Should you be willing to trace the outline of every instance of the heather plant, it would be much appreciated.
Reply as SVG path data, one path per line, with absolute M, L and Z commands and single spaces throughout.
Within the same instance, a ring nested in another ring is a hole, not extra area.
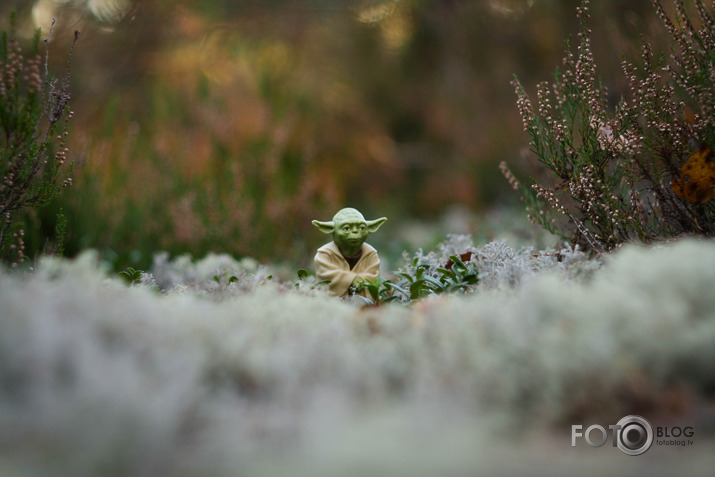
M 15 266 L 25 260 L 24 227 L 21 213 L 26 210 L 39 208 L 47 204 L 72 183 L 67 144 L 69 123 L 73 113 L 69 110 L 69 93 L 70 67 L 74 41 L 68 57 L 67 70 L 62 78 L 56 78 L 51 75 L 48 68 L 51 31 L 45 42 L 44 70 L 40 47 L 40 30 L 36 32 L 29 53 L 24 53 L 16 34 L 16 22 L 13 14 L 9 33 L 3 32 L 0 42 L 0 181 L 0 259 Z M 63 235 L 66 223 L 61 213 L 57 222 L 56 233 Z M 59 236 L 55 251 L 61 251 L 63 238 Z M 79 33 L 75 32 L 75 43 Z
M 675 15 L 672 19 L 659 0 L 652 0 L 655 11 L 665 29 L 671 49 L 668 55 L 657 55 L 643 38 L 641 64 L 624 58 L 621 65 L 627 81 L 627 90 L 614 109 L 609 105 L 607 88 L 598 77 L 591 46 L 591 32 L 588 27 L 589 1 L 585 0 L 576 12 L 580 29 L 575 52 L 568 49 L 561 68 L 556 70 L 552 82 L 544 81 L 536 86 L 536 101 L 532 102 L 518 78 L 514 82 L 524 129 L 529 134 L 531 150 L 542 167 L 530 186 L 520 183 L 502 162 L 501 169 L 514 188 L 521 192 L 531 221 L 575 243 L 598 252 L 610 251 L 621 244 L 633 240 L 648 242 L 686 235 L 712 236 L 715 232 L 715 204 L 712 200 L 715 170 L 712 151 L 715 147 L 715 24 L 712 10 L 700 0 L 694 0 L 688 9 L 681 0 L 673 0 Z

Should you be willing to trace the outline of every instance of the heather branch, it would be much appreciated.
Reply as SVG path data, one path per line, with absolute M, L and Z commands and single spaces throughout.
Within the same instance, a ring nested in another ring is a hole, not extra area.
M 684 163 L 700 148 L 715 148 L 715 54 L 712 47 L 715 33 L 713 18 L 700 0 L 694 4 L 703 25 L 697 30 L 681 0 L 674 0 L 677 22 L 671 21 L 659 0 L 653 0 L 653 5 L 674 46 L 667 64 L 664 57 L 656 57 L 647 41 L 642 37 L 642 68 L 624 59 L 622 66 L 628 85 L 628 94 L 613 111 L 608 107 L 605 88 L 598 79 L 591 49 L 591 33 L 587 25 L 589 0 L 584 0 L 577 13 L 580 29 L 575 53 L 568 44 L 562 67 L 556 70 L 553 81 L 538 83 L 536 90 L 536 105 L 532 105 L 518 79 L 514 80 L 518 106 L 533 152 L 552 177 L 552 187 L 534 182 L 531 187 L 520 186 L 530 219 L 565 236 L 573 232 L 572 241 L 599 251 L 608 251 L 622 243 L 635 239 L 648 241 L 688 234 L 714 235 L 715 207 L 713 203 L 693 204 L 676 194 L 671 184 L 681 176 Z M 569 221 L 560 223 L 544 219 L 551 209 Z
M 34 57 L 26 59 L 23 55 L 14 33 L 15 24 L 14 15 L 11 20 L 11 32 L 3 37 L 6 62 L 0 64 L 0 95 L 4 101 L 0 105 L 0 128 L 4 134 L 4 149 L 0 158 L 0 218 L 0 259 L 9 260 L 14 256 L 18 262 L 24 259 L 22 240 L 24 233 L 17 214 L 23 209 L 40 207 L 46 204 L 71 183 L 71 164 L 67 165 L 67 141 L 69 122 L 72 116 L 68 106 L 69 101 L 71 59 L 79 33 L 76 31 L 68 57 L 67 69 L 62 79 L 51 78 L 49 70 L 49 45 L 54 25 L 53 21 L 46 43 L 44 71 L 44 79 L 40 76 L 39 30 L 35 36 Z M 64 116 L 65 120 L 63 131 L 56 135 L 57 124 Z M 50 149 L 57 149 L 53 156 Z

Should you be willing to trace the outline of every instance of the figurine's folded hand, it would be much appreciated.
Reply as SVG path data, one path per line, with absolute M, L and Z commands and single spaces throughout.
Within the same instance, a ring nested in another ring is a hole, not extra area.
M 360 276 L 356 276 L 353 280 L 351 286 L 356 288 L 358 292 L 361 291 L 365 283 L 365 279 L 364 278 Z

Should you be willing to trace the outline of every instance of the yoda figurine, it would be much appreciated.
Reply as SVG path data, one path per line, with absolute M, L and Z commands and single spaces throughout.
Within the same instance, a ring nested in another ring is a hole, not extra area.
M 315 257 L 316 276 L 320 280 L 330 280 L 329 288 L 335 295 L 344 297 L 358 293 L 366 296 L 367 292 L 363 287 L 366 280 L 372 280 L 377 278 L 379 274 L 380 261 L 376 250 L 370 245 L 364 242 L 368 235 L 377 231 L 387 219 L 383 217 L 375 220 L 367 221 L 359 211 L 353 208 L 344 208 L 335 214 L 332 221 L 322 222 L 316 220 L 312 222 L 318 229 L 327 234 L 332 234 L 333 241 L 319 248 Z

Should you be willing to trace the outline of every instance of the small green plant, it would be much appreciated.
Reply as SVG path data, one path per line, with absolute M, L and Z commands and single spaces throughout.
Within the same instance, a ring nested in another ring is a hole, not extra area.
M 329 286 L 330 282 L 329 280 L 317 280 L 315 275 L 306 270 L 302 268 L 297 270 L 297 280 L 295 280 L 291 286 L 295 289 L 303 289 L 316 290 L 325 288 L 326 290 Z
M 465 264 L 461 257 L 455 255 L 450 257 L 451 264 L 446 267 L 437 268 L 437 272 L 441 273 L 440 281 L 443 285 L 443 291 L 452 293 L 457 292 L 463 292 L 468 290 L 470 286 L 478 284 L 478 269 L 474 266 Z
M 521 192 L 531 221 L 574 243 L 603 253 L 633 239 L 648 242 L 686 235 L 711 236 L 715 234 L 715 201 L 711 201 L 715 182 L 715 160 L 711 152 L 715 147 L 715 22 L 712 11 L 700 0 L 692 1 L 698 22 L 680 0 L 673 0 L 676 21 L 672 21 L 659 0 L 652 1 L 657 15 L 667 31 L 667 39 L 672 46 L 670 58 L 655 55 L 645 39 L 642 48 L 642 66 L 623 59 L 622 66 L 629 89 L 615 109 L 609 106 L 606 88 L 597 76 L 591 46 L 591 32 L 588 27 L 589 1 L 584 0 L 577 14 L 580 27 L 576 52 L 568 50 L 561 69 L 555 72 L 553 81 L 537 84 L 537 101 L 533 105 L 519 80 L 514 81 L 524 128 L 529 135 L 531 150 L 545 171 L 533 179 L 530 186 L 522 185 L 502 162 L 500 168 L 514 188 Z
M 464 293 L 473 288 L 479 282 L 477 266 L 472 263 L 465 263 L 461 257 L 455 255 L 450 257 L 450 262 L 443 267 L 432 267 L 426 264 L 416 265 L 411 273 L 406 271 L 395 272 L 401 279 L 396 283 L 391 280 L 378 277 L 373 280 L 368 280 L 363 286 L 367 289 L 374 304 L 378 305 L 393 302 L 410 303 L 430 295 Z
M 50 35 L 45 40 L 44 73 L 41 68 L 43 61 L 40 52 L 40 30 L 36 32 L 30 54 L 24 54 L 15 33 L 16 19 L 12 14 L 10 33 L 2 32 L 0 47 L 0 259 L 15 266 L 24 260 L 24 230 L 20 212 L 29 208 L 38 208 L 47 204 L 72 183 L 67 144 L 69 123 L 73 113 L 69 110 L 69 76 L 72 53 L 80 32 L 75 32 L 74 41 L 68 57 L 67 70 L 63 78 L 52 78 L 48 70 Z M 62 217 L 58 222 L 58 232 L 64 233 L 65 223 Z M 60 127 L 60 122 L 64 117 L 64 123 Z
M 426 265 L 421 265 L 415 268 L 414 274 L 410 274 L 406 272 L 399 272 L 398 274 L 402 279 L 398 284 L 398 289 L 406 291 L 406 297 L 410 300 L 416 300 L 434 294 L 439 293 L 443 291 L 443 285 L 440 280 L 427 273 L 430 267 Z
M 297 275 L 298 279 L 302 281 L 306 279 L 309 275 L 308 271 L 305 271 L 307 270 L 300 268 L 302 269 L 297 270 Z
M 141 282 L 142 276 L 145 272 L 141 270 L 135 269 L 132 267 L 128 267 L 124 270 L 119 272 L 118 275 L 126 280 L 131 284 L 135 284 Z
M 399 286 L 395 284 L 390 280 L 382 277 L 378 277 L 375 279 L 366 281 L 363 286 L 368 292 L 372 301 L 375 305 L 379 305 L 389 303 L 395 301 L 406 301 L 402 299 L 408 296 L 407 292 Z
M 229 284 L 229 285 L 238 281 L 238 277 L 234 275 L 231 275 L 227 280 L 227 284 Z M 222 277 L 217 274 L 213 276 L 213 280 L 218 284 L 220 285 L 222 281 Z

